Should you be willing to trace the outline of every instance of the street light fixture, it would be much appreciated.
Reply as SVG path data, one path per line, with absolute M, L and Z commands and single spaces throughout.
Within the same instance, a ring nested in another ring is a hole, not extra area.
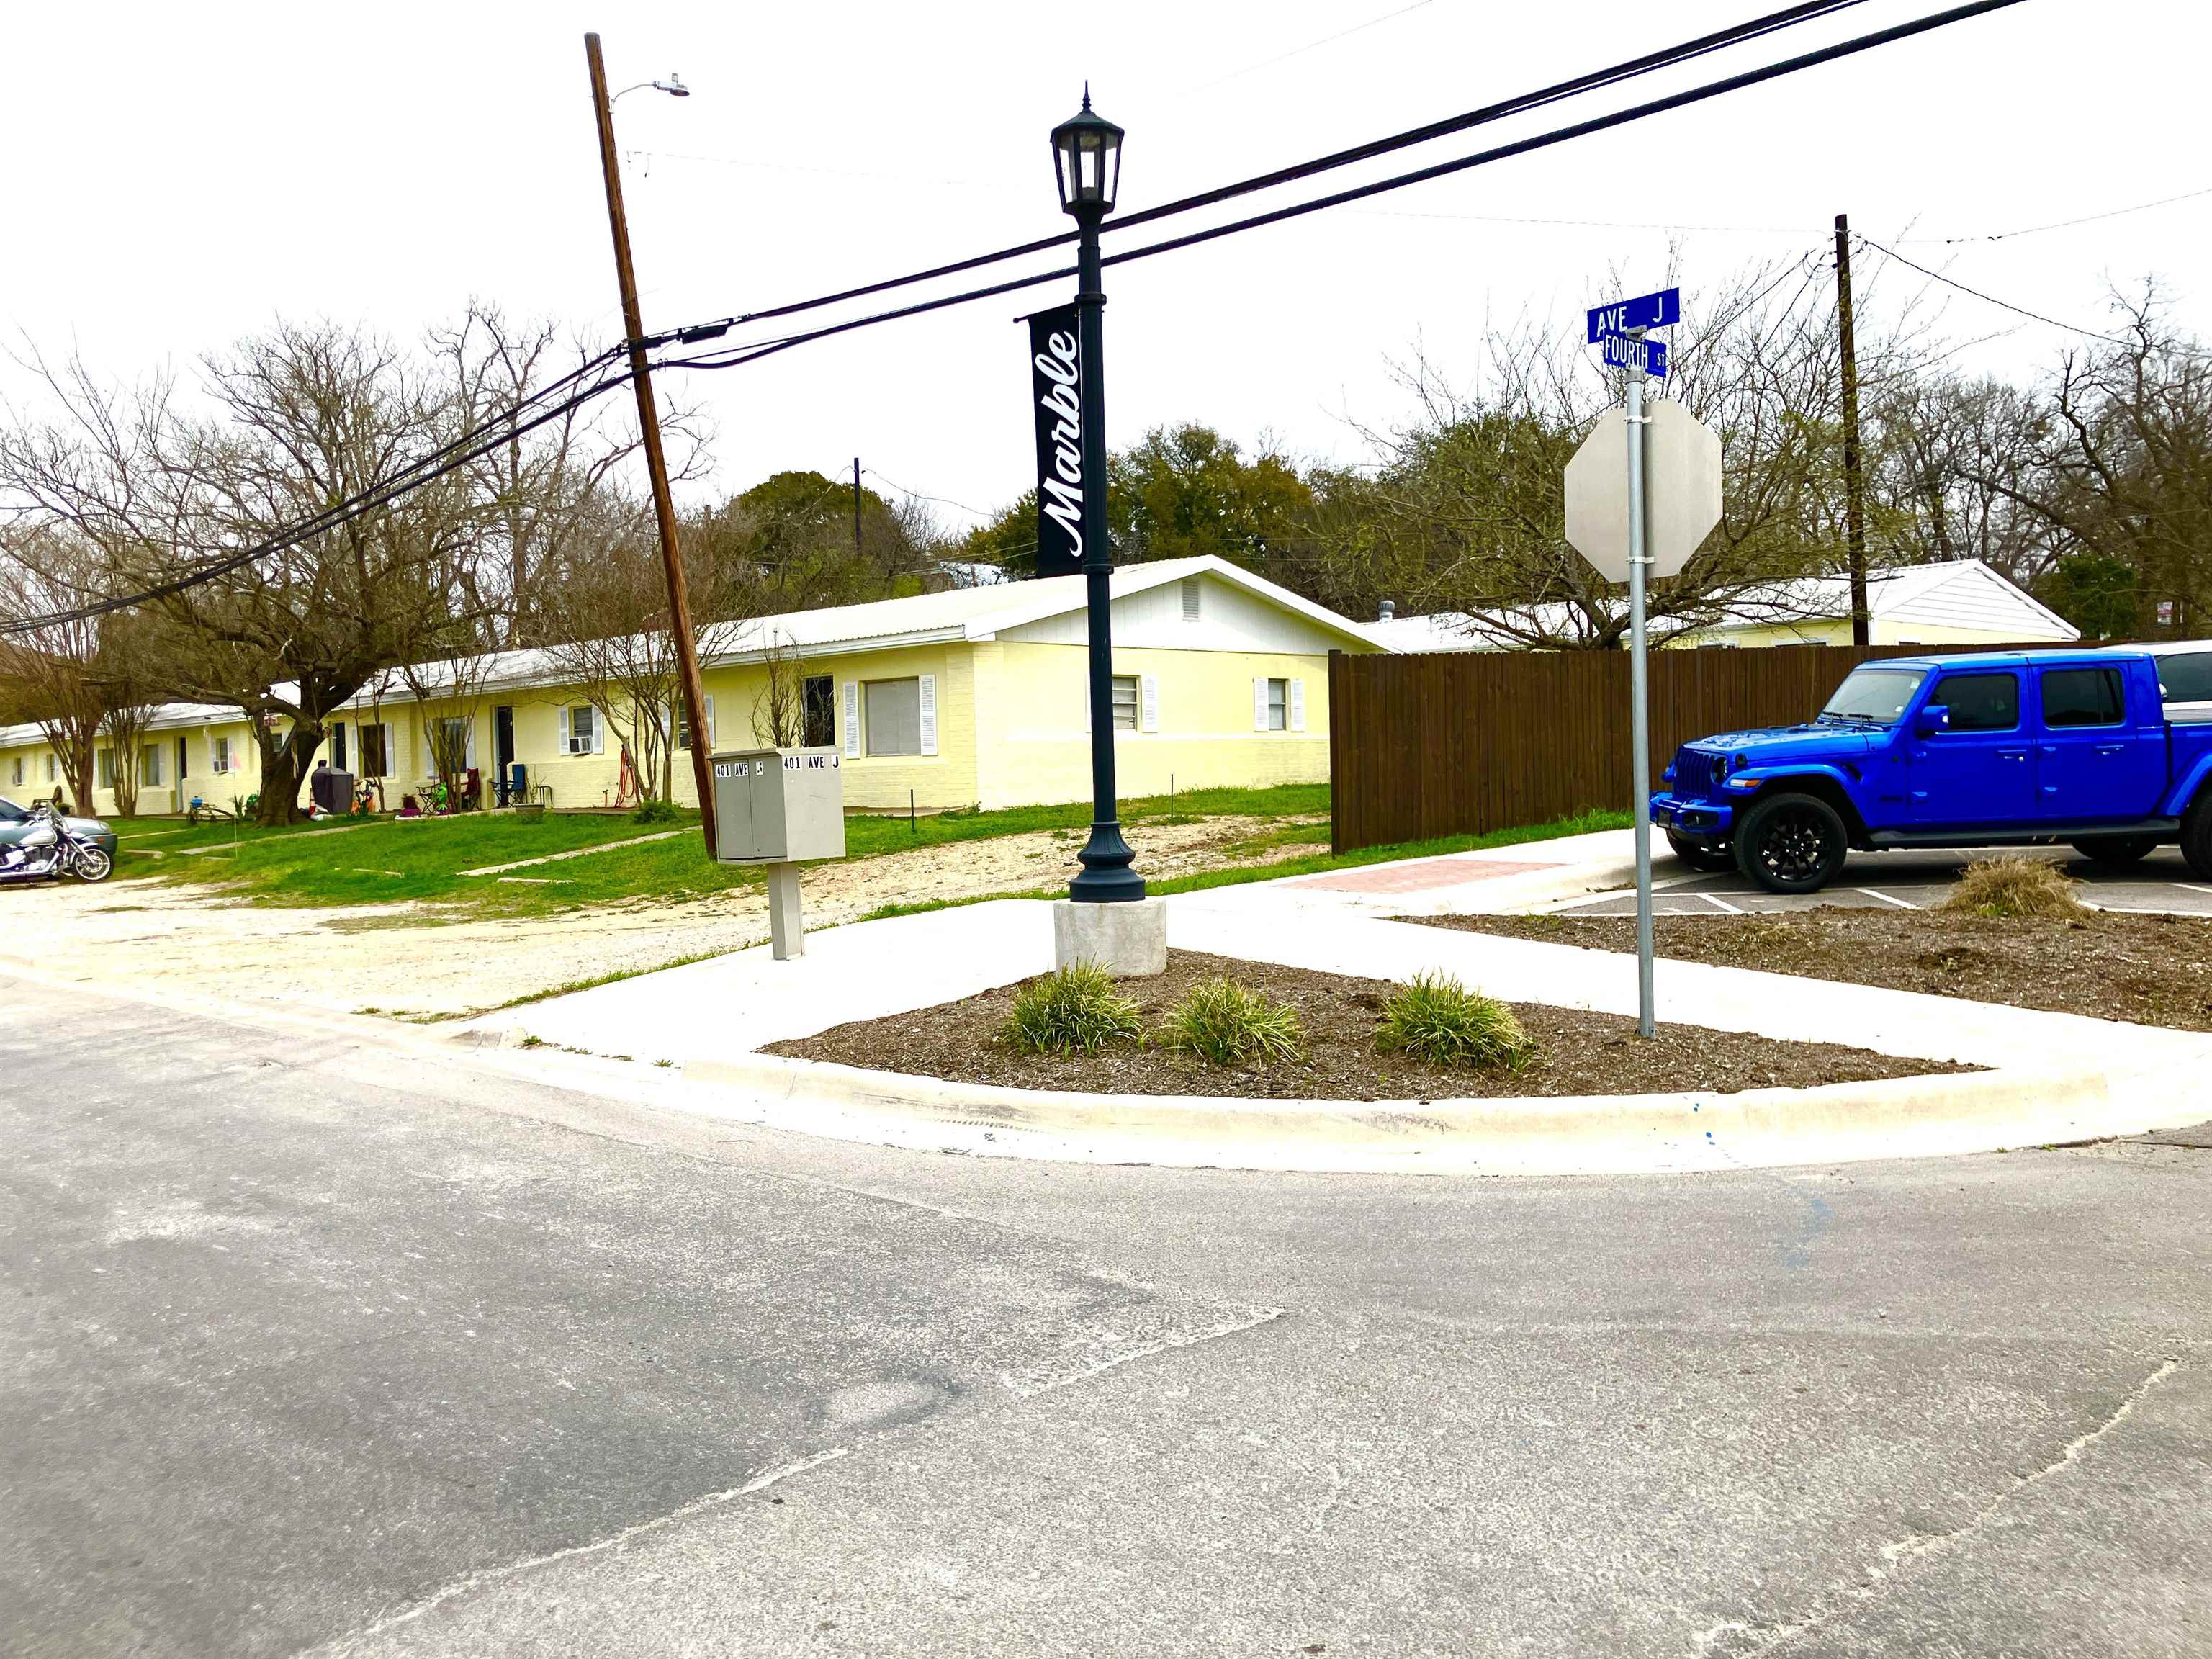
M 1093 112 L 1086 83 L 1081 112 L 1055 128 L 1051 134 L 1061 207 L 1079 222 L 1078 294 L 1084 556 L 1089 645 L 1088 664 L 1093 780 L 1094 814 L 1089 841 L 1078 856 L 1083 868 L 1071 884 L 1069 898 L 1080 904 L 1142 901 L 1146 892 L 1118 823 L 1110 630 L 1110 550 L 1106 508 L 1107 459 L 1103 426 L 1102 316 L 1103 301 L 1099 225 L 1115 204 L 1123 130 Z
M 665 82 L 659 80 L 633 84 L 615 94 L 608 100 L 610 105 L 631 92 L 648 88 L 678 98 L 685 98 L 690 95 L 690 89 L 683 83 L 679 74 L 672 71 Z

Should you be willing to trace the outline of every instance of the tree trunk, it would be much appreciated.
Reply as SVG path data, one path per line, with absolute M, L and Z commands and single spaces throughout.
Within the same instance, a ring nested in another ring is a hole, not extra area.
M 63 767 L 72 797 L 72 803 L 80 813 L 89 813 L 93 808 L 96 780 L 96 739 L 82 739 L 70 744 L 63 753 Z
M 265 727 L 257 732 L 263 759 L 263 779 L 255 822 L 265 827 L 283 827 L 299 822 L 302 815 L 299 799 L 315 752 L 324 737 L 320 729 L 295 726 L 281 744 L 273 742 Z

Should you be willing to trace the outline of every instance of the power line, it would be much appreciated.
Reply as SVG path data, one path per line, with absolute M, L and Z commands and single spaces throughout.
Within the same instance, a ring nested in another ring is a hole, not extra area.
M 1561 144 L 1777 79 L 2021 3 L 2018 0 L 1973 0 L 1967 3 L 1674 94 L 1490 149 L 1275 210 L 1109 255 L 1101 263 L 1110 267 L 1170 252 Z M 1036 287 L 1074 275 L 1073 267 L 1064 267 L 868 314 L 766 342 L 747 342 L 694 357 L 665 360 L 665 366 L 719 369 L 739 367 L 804 343 L 886 322 Z M 714 332 L 719 324 L 678 331 L 678 339 Z
M 1389 154 L 1678 64 L 1863 3 L 1863 0 L 1808 0 L 1714 33 L 1461 114 L 1111 220 L 1101 230 L 1110 234 Z M 957 274 L 1072 244 L 1077 233 L 1067 232 L 808 299 L 718 319 L 696 328 L 726 330 L 755 321 L 790 315 Z
M 1942 238 L 1914 238 L 1900 240 L 1954 245 L 1982 242 L 1992 242 L 2111 219 L 2211 195 L 2212 185 L 2150 201 L 2061 221 L 1997 233 Z
M 2128 348 L 2137 343 L 2074 325 L 2002 300 L 1929 269 L 1863 235 L 1853 232 L 1855 240 L 1937 282 L 1982 301 L 2045 325 L 2088 337 Z
M 909 489 L 890 479 L 872 467 L 864 467 L 865 473 L 907 497 L 954 507 L 987 521 L 996 516 L 954 500 Z
M 1689 106 L 2019 3 L 2021 0 L 1973 0 L 1967 3 L 1645 103 L 1428 167 L 1109 256 L 1103 264 L 1119 264 L 1163 254 L 1550 147 Z M 179 593 L 383 506 L 629 380 L 626 368 L 525 422 L 517 419 L 542 392 L 475 431 L 502 428 L 492 441 L 456 454 L 472 433 L 447 446 L 401 473 L 265 541 L 145 591 L 6 625 L 11 634 L 103 614 Z M 1863 0 L 1816 0 L 1534 94 L 1125 218 L 1109 228 L 1127 228 L 1377 155 L 1693 58 L 1859 3 Z M 667 358 L 654 367 L 735 368 L 813 340 L 1062 279 L 1074 274 L 1072 267 L 1009 280 L 765 341 L 754 341 L 698 356 Z M 643 342 L 656 348 L 718 337 L 738 323 L 809 309 L 1063 244 L 1073 238 L 1064 235 L 795 305 L 663 332 Z M 609 352 L 554 385 L 568 384 L 620 352 Z
M 1425 8 L 1435 0 L 1413 0 L 1411 3 L 1254 64 L 1228 72 L 1185 88 L 1186 94 L 1206 90 L 1363 32 Z
M 630 380 L 627 366 L 525 421 L 518 418 L 533 404 L 619 352 L 609 352 L 496 417 L 380 482 L 264 540 L 197 567 L 166 582 L 132 593 L 111 597 L 68 610 L 0 623 L 0 633 L 23 635 L 44 628 L 109 614 L 183 592 L 389 505 L 404 495 L 466 465 Z

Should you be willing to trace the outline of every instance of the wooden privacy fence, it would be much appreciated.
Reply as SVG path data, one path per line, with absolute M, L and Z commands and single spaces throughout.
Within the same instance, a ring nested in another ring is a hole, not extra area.
M 1331 653 L 1329 706 L 1334 845 L 1336 852 L 1546 822 L 1591 807 L 1628 809 L 1631 798 L 1629 659 L 1627 652 L 1526 651 L 1379 655 Z M 1869 658 L 1941 653 L 1942 647 L 1802 646 L 1751 648 L 1656 649 L 1648 654 L 1653 787 L 1680 743 L 1723 731 L 1805 720 L 1815 714 L 1851 668 Z M 2000 646 L 1957 646 L 1949 652 L 2011 648 Z

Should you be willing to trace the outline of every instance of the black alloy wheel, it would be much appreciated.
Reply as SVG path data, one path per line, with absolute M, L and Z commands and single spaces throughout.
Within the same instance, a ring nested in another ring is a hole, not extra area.
M 1735 842 L 1739 872 L 1767 891 L 1781 894 L 1808 894 L 1823 887 L 1840 871 L 1848 852 L 1848 833 L 1841 816 L 1824 800 L 1809 794 L 1787 793 L 1758 800 L 1740 823 Z
M 2180 842 L 2184 857 L 2191 872 L 2200 880 L 2212 882 L 2212 783 L 2201 789 L 2183 818 Z

